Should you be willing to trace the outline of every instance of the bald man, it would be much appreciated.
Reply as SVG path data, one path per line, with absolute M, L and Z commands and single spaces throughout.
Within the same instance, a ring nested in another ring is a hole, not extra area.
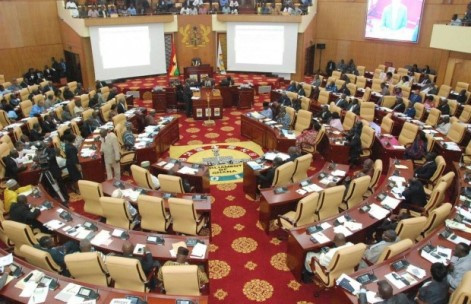
M 122 257 L 133 258 L 139 260 L 141 266 L 147 277 L 153 271 L 154 267 L 158 267 L 159 265 L 158 261 L 153 261 L 153 257 L 151 252 L 146 246 L 141 250 L 142 256 L 134 256 L 133 252 L 135 246 L 128 240 L 123 243 L 122 248 Z M 148 285 L 151 290 L 155 288 L 157 283 L 155 277 L 152 277 L 151 281 L 149 281 Z
M 372 245 L 366 250 L 363 256 L 363 260 L 359 263 L 359 268 L 366 268 L 376 263 L 382 253 L 386 247 L 395 243 L 400 240 L 395 231 L 393 230 L 385 230 L 382 235 L 382 241 Z
M 380 304 L 410 304 L 414 303 L 413 301 L 408 298 L 405 294 L 399 293 L 395 295 L 393 293 L 393 288 L 389 283 L 389 282 L 385 280 L 382 280 L 377 282 L 378 288 L 378 296 L 384 300 L 384 301 L 380 302 Z

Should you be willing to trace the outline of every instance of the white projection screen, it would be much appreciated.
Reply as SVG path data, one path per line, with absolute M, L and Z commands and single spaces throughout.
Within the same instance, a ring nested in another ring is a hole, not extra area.
M 227 57 L 228 70 L 233 71 L 263 72 L 278 73 L 296 73 L 296 59 L 298 28 L 297 23 L 251 23 L 247 22 L 239 23 L 229 22 L 227 25 Z
M 412 42 L 417 43 L 418 41 L 420 26 L 423 10 L 424 0 L 368 0 L 367 17 L 365 31 L 365 38 L 407 42 Z
M 166 73 L 165 49 L 165 45 L 163 24 L 149 24 L 118 26 L 110 26 L 90 27 L 90 34 L 95 73 L 96 79 L 105 80 Z

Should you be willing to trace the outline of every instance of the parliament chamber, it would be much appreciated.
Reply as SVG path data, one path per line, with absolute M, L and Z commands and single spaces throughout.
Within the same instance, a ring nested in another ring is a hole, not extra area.
M 295 303 L 444 303 L 459 304 L 471 303 L 471 188 L 471 73 L 471 3 L 467 0 L 276 0 L 272 1 L 40 0 L 0 1 L 2 43 L 0 50 L 0 303 Z

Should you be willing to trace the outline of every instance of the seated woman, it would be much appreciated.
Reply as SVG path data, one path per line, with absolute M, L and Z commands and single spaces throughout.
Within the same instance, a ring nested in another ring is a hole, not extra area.
M 404 156 L 405 159 L 417 160 L 422 159 L 425 155 L 426 154 L 427 142 L 426 134 L 422 132 L 419 132 L 414 141 L 410 146 L 405 149 Z
M 321 128 L 321 125 L 316 121 L 313 122 L 313 127 L 310 129 L 303 130 L 301 134 L 297 136 L 296 141 L 296 147 L 300 149 L 301 149 L 304 144 L 314 146 L 316 139 L 318 133 Z

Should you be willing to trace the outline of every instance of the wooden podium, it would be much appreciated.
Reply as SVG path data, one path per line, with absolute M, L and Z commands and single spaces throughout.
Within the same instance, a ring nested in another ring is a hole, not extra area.
M 221 119 L 223 115 L 223 100 L 218 89 L 214 90 L 209 88 L 201 88 L 199 93 L 195 92 L 192 99 L 193 117 L 195 120 L 210 119 Z M 209 108 L 208 105 L 207 94 L 209 94 Z
M 158 113 L 166 112 L 167 106 L 167 95 L 166 90 L 161 90 L 163 91 L 152 91 L 152 106 L 154 110 Z
M 212 67 L 208 64 L 203 64 L 199 66 L 184 67 L 184 77 L 185 79 L 192 78 L 190 79 L 195 79 L 199 82 L 201 82 L 204 77 L 205 76 L 209 76 L 211 79 L 213 76 L 213 71 Z
M 239 109 L 250 109 L 254 101 L 254 88 L 241 88 L 237 86 L 217 86 L 216 88 L 220 90 L 223 101 L 223 107 L 236 107 Z

